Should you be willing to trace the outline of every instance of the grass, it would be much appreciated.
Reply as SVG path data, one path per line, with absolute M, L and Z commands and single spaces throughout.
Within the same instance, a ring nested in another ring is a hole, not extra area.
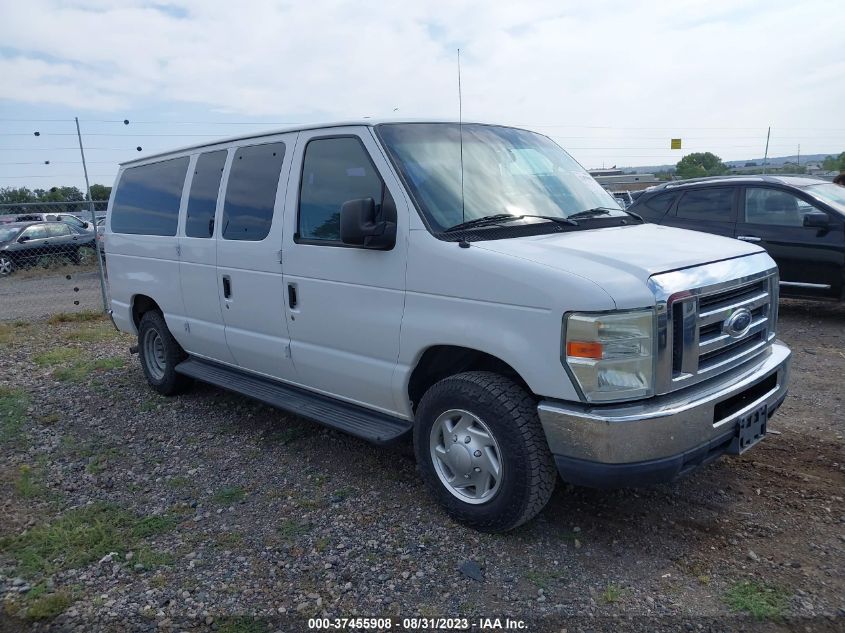
M 269 442 L 278 443 L 285 445 L 291 444 L 314 434 L 316 431 L 305 426 L 293 426 L 275 430 L 267 434 L 264 439 Z
M 730 587 L 724 596 L 724 601 L 731 609 L 748 613 L 758 620 L 780 618 L 785 611 L 787 604 L 787 594 L 783 590 L 770 586 L 754 582 L 747 581 L 736 583 Z
M 218 629 L 218 633 L 265 633 L 269 630 L 264 622 L 251 616 L 241 616 L 239 617 L 227 618 L 222 620 Z
M 52 619 L 65 611 L 72 604 L 72 599 L 69 593 L 65 591 L 59 591 L 54 593 L 45 593 L 29 599 L 25 613 L 25 617 L 30 620 L 45 620 Z
M 130 550 L 137 549 L 143 538 L 169 530 L 175 524 L 167 517 L 140 517 L 128 511 L 110 504 L 98 503 L 68 511 L 54 521 L 36 526 L 21 534 L 0 540 L 0 550 L 17 560 L 18 572 L 27 576 L 55 574 L 59 571 L 82 567 L 101 558 L 112 551 L 121 555 Z
M 90 456 L 90 460 L 85 468 L 85 472 L 92 474 L 99 474 L 105 470 L 109 462 L 114 460 L 121 455 L 121 451 L 116 448 L 109 448 Z
M 302 523 L 292 519 L 287 519 L 279 524 L 277 531 L 284 540 L 290 541 L 294 540 L 298 537 L 307 534 L 311 528 L 310 524 Z
M 351 487 L 344 487 L 335 491 L 332 495 L 332 501 L 337 502 L 341 502 L 353 496 L 356 492 L 355 488 Z
M 321 537 L 323 538 L 318 538 L 315 542 L 315 549 L 318 553 L 322 553 L 328 548 L 331 543 L 330 539 L 325 537 Z
M 8 344 L 16 342 L 21 335 L 22 334 L 27 333 L 30 328 L 30 324 L 24 321 L 15 321 L 11 323 L 0 323 L 0 344 Z
M 606 603 L 611 604 L 618 602 L 621 598 L 623 593 L 623 589 L 617 585 L 612 583 L 609 583 L 604 590 L 601 595 L 602 598 Z
M 69 313 L 65 312 L 56 313 L 49 318 L 47 322 L 52 325 L 63 323 L 88 323 L 96 321 L 103 321 L 107 318 L 105 313 L 98 311 L 93 311 L 88 310 L 84 311 L 74 312 Z
M 0 444 L 17 443 L 22 437 L 27 408 L 29 404 L 29 396 L 22 390 L 0 386 Z
M 33 361 L 40 366 L 47 366 L 51 367 L 57 365 L 65 364 L 78 359 L 82 356 L 82 349 L 78 348 L 64 347 L 59 347 L 34 356 Z
M 188 488 L 191 484 L 191 480 L 189 478 L 182 476 L 175 476 L 166 481 L 166 485 L 171 488 L 176 489 Z
M 560 573 L 552 571 L 540 570 L 532 570 L 525 573 L 525 578 L 534 585 L 544 590 L 548 590 L 553 583 L 563 577 Z
M 106 321 L 99 321 L 83 325 L 75 329 L 62 333 L 61 338 L 68 341 L 88 343 L 109 341 L 114 340 L 120 337 L 121 333 L 114 329 L 112 325 Z
M 28 465 L 22 465 L 19 470 L 18 477 L 15 483 L 15 488 L 18 496 L 26 499 L 30 499 L 43 496 L 46 490 L 42 480 L 42 475 L 40 469 L 32 467 Z
M 247 493 L 241 486 L 226 486 L 216 491 L 213 497 L 213 501 L 220 504 L 230 504 L 238 502 L 244 499 Z
M 146 546 L 142 546 L 135 552 L 135 556 L 132 560 L 133 564 L 141 565 L 145 571 L 153 569 L 165 565 L 171 565 L 175 557 L 168 553 L 155 550 Z
M 215 541 L 217 545 L 225 549 L 232 549 L 238 547 L 243 543 L 244 539 L 242 534 L 238 532 L 226 532 L 215 537 Z
M 83 359 L 73 361 L 70 365 L 57 368 L 53 373 L 53 377 L 60 381 L 75 382 L 82 382 L 96 372 L 122 368 L 125 364 L 125 359 L 121 357 L 110 357 L 95 360 Z

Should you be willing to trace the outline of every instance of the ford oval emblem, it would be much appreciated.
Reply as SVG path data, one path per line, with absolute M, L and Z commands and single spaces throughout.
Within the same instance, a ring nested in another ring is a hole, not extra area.
M 753 318 L 751 311 L 746 308 L 740 308 L 732 313 L 728 319 L 723 322 L 723 332 L 733 338 L 737 339 L 746 335 L 752 324 Z

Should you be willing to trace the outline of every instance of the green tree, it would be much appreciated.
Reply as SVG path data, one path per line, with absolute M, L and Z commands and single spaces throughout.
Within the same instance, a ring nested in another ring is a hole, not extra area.
M 836 156 L 828 156 L 823 160 L 822 165 L 823 169 L 830 171 L 836 171 L 841 172 L 845 171 L 845 151 Z
M 21 187 L 17 188 L 13 187 L 0 188 L 0 204 L 7 204 L 33 202 L 37 202 L 37 197 L 34 192 L 25 187 Z
M 710 152 L 700 152 L 689 154 L 683 157 L 676 165 L 676 175 L 680 178 L 691 178 L 720 175 L 727 173 L 730 169 L 722 162 L 721 158 Z
M 107 201 L 109 198 L 111 190 L 111 187 L 99 184 L 94 184 L 90 186 L 91 196 L 93 200 L 98 201 L 98 200 Z
M 48 190 L 36 190 L 39 202 L 80 202 L 85 200 L 84 194 L 76 186 L 63 186 L 61 187 L 53 187 Z

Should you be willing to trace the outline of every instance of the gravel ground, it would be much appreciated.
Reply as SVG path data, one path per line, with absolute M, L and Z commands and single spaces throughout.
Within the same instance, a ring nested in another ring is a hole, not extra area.
M 40 271 L 34 268 L 16 272 L 8 277 L 0 277 L 0 322 L 17 320 L 42 319 L 61 311 L 73 312 L 102 309 L 102 299 L 98 272 L 96 267 L 83 267 L 68 265 L 58 270 Z
M 109 631 L 201 631 L 243 632 L 308 630 L 307 617 L 393 616 L 397 631 L 403 617 L 468 617 L 478 631 L 481 617 L 523 619 L 529 631 L 707 630 L 841 631 L 845 614 L 845 529 L 842 376 L 845 371 L 845 305 L 783 302 L 779 335 L 795 350 L 791 394 L 769 427 L 774 433 L 743 457 L 725 458 L 676 483 L 635 490 L 597 491 L 560 485 L 546 510 L 531 523 L 505 535 L 483 535 L 450 522 L 425 491 L 407 447 L 384 450 L 208 386 L 198 385 L 185 396 L 165 400 L 146 387 L 137 359 L 127 355 L 129 340 L 102 321 L 0 326 L 5 368 L 0 379 L 2 521 L 0 525 L 0 630 Z

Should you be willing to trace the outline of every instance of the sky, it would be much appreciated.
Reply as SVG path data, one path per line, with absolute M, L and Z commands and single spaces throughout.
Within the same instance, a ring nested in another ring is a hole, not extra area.
M 119 162 L 150 153 L 222 137 L 299 123 L 372 118 L 458 118 L 457 51 L 460 47 L 464 119 L 524 126 L 551 136 L 587 168 L 674 163 L 690 151 L 713 151 L 727 161 L 763 156 L 768 126 L 772 127 L 769 156 L 840 152 L 845 150 L 845 17 L 840 0 L 670 1 L 399 1 L 280 0 L 118 1 L 0 0 L 0 186 L 42 187 L 84 184 L 73 117 L 79 117 L 92 182 L 111 184 Z M 669 150 L 672 137 L 683 138 L 683 150 Z

